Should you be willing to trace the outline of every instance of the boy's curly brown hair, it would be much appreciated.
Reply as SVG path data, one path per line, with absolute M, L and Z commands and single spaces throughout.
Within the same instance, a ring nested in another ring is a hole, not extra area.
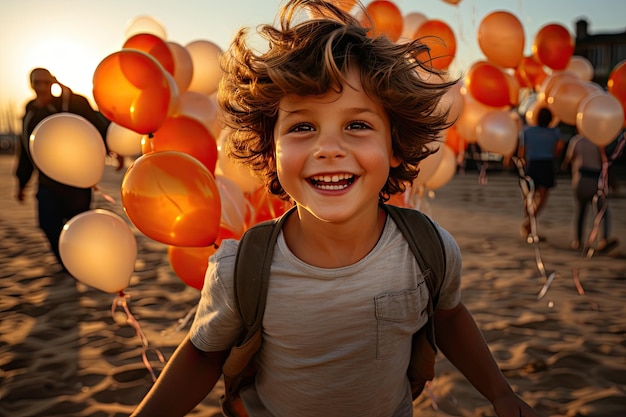
M 340 92 L 348 70 L 357 69 L 364 89 L 369 96 L 381 103 L 390 120 L 393 154 L 403 161 L 397 168 L 391 168 L 388 180 L 380 193 L 381 201 L 387 200 L 391 194 L 402 192 L 418 176 L 419 162 L 433 152 L 426 144 L 436 140 L 441 131 L 449 127 L 448 110 L 439 108 L 438 104 L 442 96 L 456 81 L 445 81 L 444 73 L 428 65 L 429 52 L 427 46 L 416 40 L 396 45 L 385 36 L 369 37 L 367 29 L 354 17 L 328 2 L 317 0 L 291 0 L 285 4 L 280 15 L 280 28 L 264 24 L 257 29 L 258 34 L 268 42 L 268 50 L 261 52 L 253 48 L 246 29 L 240 29 L 230 47 L 222 56 L 223 76 L 218 93 L 218 101 L 223 111 L 224 124 L 229 133 L 225 148 L 230 156 L 248 165 L 263 182 L 270 192 L 284 199 L 289 199 L 277 177 L 275 158 L 274 129 L 281 99 L 288 94 L 307 96 L 321 95 L 332 89 Z M 302 18 L 306 11 L 316 18 Z

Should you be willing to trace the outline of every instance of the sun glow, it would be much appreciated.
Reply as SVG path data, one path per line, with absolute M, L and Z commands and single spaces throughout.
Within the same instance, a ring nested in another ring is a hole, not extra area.
M 92 80 L 95 69 L 104 57 L 91 50 L 78 39 L 52 35 L 46 38 L 29 50 L 26 61 L 31 63 L 31 69 L 35 67 L 44 67 L 50 70 L 59 82 L 67 86 L 77 93 L 84 95 L 94 104 L 92 96 Z

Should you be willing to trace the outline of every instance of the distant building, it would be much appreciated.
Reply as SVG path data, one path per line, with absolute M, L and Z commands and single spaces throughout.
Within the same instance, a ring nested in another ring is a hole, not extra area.
M 592 81 L 605 88 L 610 74 L 613 68 L 620 62 L 626 59 L 626 29 L 620 33 L 606 33 L 590 34 L 588 31 L 588 23 L 585 19 L 581 19 L 576 22 L 576 34 L 574 55 L 582 56 L 588 59 L 594 68 L 594 77 Z

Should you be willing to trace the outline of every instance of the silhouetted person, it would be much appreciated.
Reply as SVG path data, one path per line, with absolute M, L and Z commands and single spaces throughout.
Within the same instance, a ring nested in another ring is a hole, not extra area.
M 39 226 L 44 232 L 50 244 L 51 249 L 58 261 L 62 265 L 59 250 L 59 238 L 64 224 L 73 217 L 90 209 L 92 194 L 91 188 L 79 188 L 67 185 L 54 180 L 36 168 L 30 154 L 29 139 L 36 126 L 47 117 L 60 112 L 68 112 L 82 116 L 90 122 L 97 128 L 104 140 L 109 122 L 99 115 L 91 106 L 86 98 L 71 91 L 68 87 L 61 85 L 47 69 L 37 68 L 30 73 L 30 84 L 37 97 L 26 104 L 23 120 L 23 126 L 18 155 L 18 161 L 15 173 L 18 180 L 18 186 L 16 197 L 18 201 L 25 202 L 25 190 L 34 172 L 38 170 L 38 186 L 36 196 L 38 203 L 38 218 Z M 56 83 L 60 84 L 63 92 L 59 97 L 52 96 L 51 86 Z

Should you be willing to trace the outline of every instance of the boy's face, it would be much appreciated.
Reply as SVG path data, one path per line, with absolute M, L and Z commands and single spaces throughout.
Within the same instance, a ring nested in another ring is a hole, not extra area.
M 363 209 L 377 206 L 379 193 L 388 178 L 390 167 L 397 167 L 401 161 L 392 154 L 390 122 L 382 106 L 368 97 L 363 90 L 357 74 L 351 71 L 346 78 L 349 84 L 345 84 L 341 94 L 331 91 L 322 96 L 305 96 L 289 95 L 281 100 L 278 117 L 274 130 L 276 150 L 276 167 L 280 183 L 288 194 L 301 206 L 320 219 L 331 222 L 338 222 L 352 217 Z

